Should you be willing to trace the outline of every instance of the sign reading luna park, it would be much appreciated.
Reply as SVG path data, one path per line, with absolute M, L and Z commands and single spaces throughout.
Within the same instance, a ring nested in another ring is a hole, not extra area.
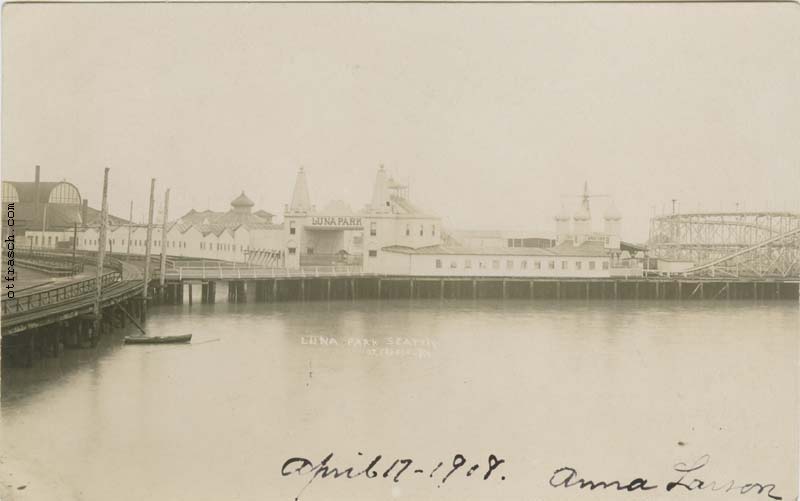
M 340 216 L 313 216 L 311 219 L 311 226 L 316 227 L 340 228 L 355 229 L 360 229 L 362 226 L 362 217 Z

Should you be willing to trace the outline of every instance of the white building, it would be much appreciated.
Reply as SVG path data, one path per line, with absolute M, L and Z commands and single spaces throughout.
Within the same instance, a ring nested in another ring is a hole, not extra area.
M 610 257 L 603 247 L 590 243 L 578 247 L 560 248 L 499 248 L 495 249 L 434 246 L 417 249 L 400 246 L 384 248 L 376 268 L 387 274 L 394 275 L 429 276 L 522 277 L 610 277 Z
M 298 172 L 290 203 L 286 205 L 283 224 L 272 224 L 272 215 L 263 211 L 253 212 L 253 202 L 243 193 L 233 200 L 228 212 L 192 211 L 168 225 L 165 236 L 158 225 L 153 230 L 152 254 L 159 254 L 164 239 L 168 256 L 242 262 L 295 269 L 308 266 L 359 265 L 363 271 L 377 274 L 422 276 L 531 277 L 604 277 L 642 273 L 622 261 L 619 234 L 622 216 L 611 202 L 604 215 L 604 232 L 593 232 L 588 190 L 585 186 L 582 202 L 571 219 L 563 208 L 556 218 L 556 240 L 528 232 L 455 232 L 444 239 L 440 218 L 416 207 L 408 198 L 408 187 L 391 179 L 382 166 L 376 174 L 371 201 L 363 210 L 355 211 L 343 201 L 331 201 L 320 211 L 312 204 L 306 174 L 302 167 Z M 146 249 L 146 227 L 142 225 L 116 225 L 109 228 L 107 248 L 110 252 L 143 255 Z M 78 248 L 96 250 L 98 243 L 98 228 L 89 226 L 78 233 Z

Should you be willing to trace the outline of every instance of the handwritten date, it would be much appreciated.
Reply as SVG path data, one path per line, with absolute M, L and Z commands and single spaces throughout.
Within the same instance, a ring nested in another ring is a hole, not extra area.
M 485 461 L 479 461 L 467 467 L 469 462 L 465 456 L 459 453 L 455 454 L 450 462 L 445 466 L 445 462 L 439 462 L 432 468 L 427 469 L 423 466 L 415 464 L 414 460 L 408 458 L 385 460 L 382 455 L 377 455 L 364 467 L 360 469 L 354 466 L 333 466 L 334 453 L 330 453 L 317 463 L 310 459 L 302 457 L 294 457 L 286 460 L 283 464 L 281 470 L 281 475 L 285 477 L 294 476 L 309 476 L 308 480 L 294 500 L 299 501 L 300 495 L 318 478 L 325 479 L 331 477 L 335 479 L 355 479 L 360 477 L 368 479 L 390 479 L 391 482 L 398 483 L 405 476 L 426 476 L 431 479 L 436 478 L 439 487 L 444 484 L 455 474 L 463 474 L 465 478 L 475 476 L 485 481 L 493 477 L 493 473 L 506 461 L 490 453 Z M 500 480 L 505 480 L 506 476 L 500 475 Z M 364 456 L 359 451 L 358 456 Z

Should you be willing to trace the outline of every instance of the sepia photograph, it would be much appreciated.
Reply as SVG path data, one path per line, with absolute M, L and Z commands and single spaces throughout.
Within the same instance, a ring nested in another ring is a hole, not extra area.
M 534 2 L 386 1 L 302 2 L 11 2 L 2 5 L 2 99 L 0 107 L 4 255 L 0 366 L 0 501 L 798 501 L 800 482 L 800 7 L 797 2 Z

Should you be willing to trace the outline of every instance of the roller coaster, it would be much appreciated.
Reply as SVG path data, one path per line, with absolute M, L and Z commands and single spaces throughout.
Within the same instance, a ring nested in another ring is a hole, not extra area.
M 682 276 L 725 278 L 761 278 L 781 280 L 796 280 L 800 275 L 800 213 L 784 212 L 715 212 L 711 213 L 688 213 L 657 216 L 651 219 L 649 245 L 650 255 L 659 258 L 694 263 L 691 267 L 675 274 Z

